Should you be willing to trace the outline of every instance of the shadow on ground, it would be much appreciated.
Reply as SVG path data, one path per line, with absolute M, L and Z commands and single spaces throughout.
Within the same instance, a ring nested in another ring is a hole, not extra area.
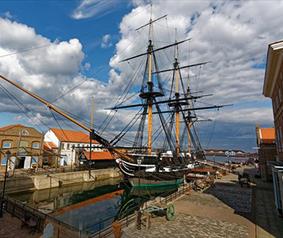
M 255 237 L 271 237 L 273 236 L 277 238 L 283 237 L 283 218 L 279 216 L 276 210 L 274 202 L 272 182 L 264 182 L 259 179 L 254 178 L 255 173 L 255 169 L 251 168 L 245 170 L 250 176 L 252 184 L 250 187 L 244 185 L 242 188 L 236 179 L 227 181 L 217 180 L 214 187 L 211 187 L 204 192 L 212 195 L 223 202 L 228 206 L 234 210 L 234 213 L 246 218 L 256 225 L 255 228 Z

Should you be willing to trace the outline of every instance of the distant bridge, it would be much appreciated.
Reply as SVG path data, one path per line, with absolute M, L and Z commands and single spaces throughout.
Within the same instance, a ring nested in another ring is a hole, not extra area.
M 205 149 L 204 151 L 206 156 L 215 156 L 232 157 L 257 157 L 257 153 L 246 152 L 242 150 L 236 150 L 238 149 L 233 150 L 221 149 Z

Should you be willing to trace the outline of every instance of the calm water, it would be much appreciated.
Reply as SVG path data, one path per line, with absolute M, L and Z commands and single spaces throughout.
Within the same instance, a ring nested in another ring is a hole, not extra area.
M 117 218 L 122 218 L 127 215 L 134 212 L 142 203 L 153 198 L 158 195 L 159 196 L 166 195 L 175 191 L 177 187 L 171 187 L 166 190 L 162 189 L 158 190 L 133 190 L 119 180 L 111 179 L 100 182 L 90 183 L 84 183 L 60 188 L 56 188 L 24 193 L 13 194 L 11 196 L 35 208 L 79 229 L 90 233 L 94 233 L 110 225 Z

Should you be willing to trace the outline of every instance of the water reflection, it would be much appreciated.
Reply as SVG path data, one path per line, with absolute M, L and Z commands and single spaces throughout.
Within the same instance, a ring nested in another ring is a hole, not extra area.
M 11 195 L 15 198 L 22 201 L 35 208 L 52 216 L 79 229 L 90 233 L 94 233 L 112 224 L 114 220 L 122 218 L 132 213 L 140 207 L 143 203 L 156 197 L 157 196 L 165 196 L 172 192 L 176 191 L 177 187 L 139 189 L 135 189 L 130 187 L 118 180 L 112 180 L 114 179 L 93 183 L 85 183 L 66 187 L 50 189 Z
M 11 194 L 10 196 L 16 199 L 45 213 L 52 213 L 57 211 L 57 210 L 73 204 L 82 202 L 90 198 L 96 197 L 106 193 L 115 191 L 119 189 L 120 179 L 107 179 L 109 180 L 98 181 L 94 183 L 81 183 L 63 187 L 25 192 Z
M 177 186 L 175 185 L 171 185 L 173 186 L 150 188 L 139 188 L 127 187 L 127 188 L 123 194 L 121 204 L 118 212 L 116 216 L 116 219 L 121 219 L 139 209 L 142 205 L 144 203 L 147 201 L 151 200 L 158 196 L 163 197 L 164 197 L 176 191 L 177 190 Z

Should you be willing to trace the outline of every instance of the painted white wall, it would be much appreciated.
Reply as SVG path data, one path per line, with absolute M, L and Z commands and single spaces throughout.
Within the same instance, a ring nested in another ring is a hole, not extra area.
M 63 158 L 60 161 L 60 165 L 63 166 L 64 162 L 69 166 L 74 164 L 75 162 L 75 150 L 73 150 L 73 146 L 77 147 L 78 145 L 81 146 L 89 147 L 91 145 L 88 143 L 76 143 L 60 141 L 52 130 L 48 130 L 44 136 L 44 141 L 47 142 L 52 142 L 59 148 L 62 143 L 61 150 L 61 154 Z M 92 151 L 103 151 L 103 149 L 97 148 L 93 148 Z M 102 146 L 99 144 L 93 144 L 93 146 Z M 69 149 L 67 145 L 67 144 L 69 144 Z M 89 152 L 89 149 L 85 149 L 88 150 Z
M 25 156 L 24 165 L 24 169 L 29 169 L 31 166 L 31 156 Z
M 44 142 L 53 142 L 59 149 L 60 142 L 58 138 L 56 136 L 52 130 L 48 130 L 44 136 Z

